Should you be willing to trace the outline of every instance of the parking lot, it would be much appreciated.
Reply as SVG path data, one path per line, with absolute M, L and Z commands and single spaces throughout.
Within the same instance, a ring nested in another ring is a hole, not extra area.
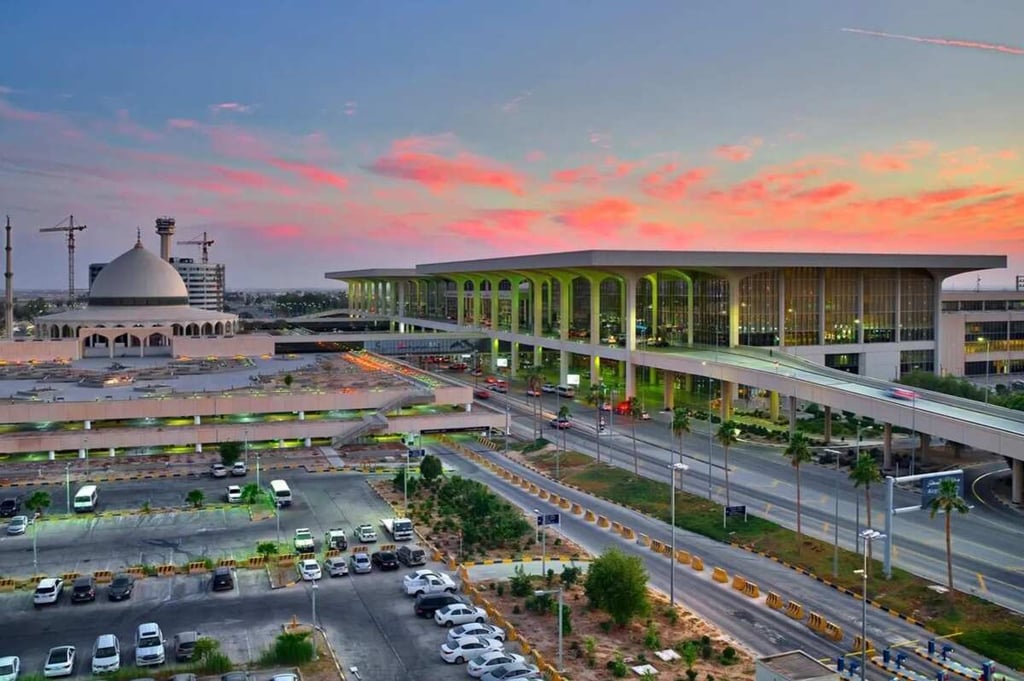
M 59 603 L 36 610 L 29 591 L 0 594 L 0 611 L 5 613 L 0 655 L 20 655 L 24 674 L 40 673 L 49 647 L 72 644 L 77 647 L 76 675 L 89 676 L 92 644 L 100 634 L 114 633 L 121 641 L 122 663 L 127 665 L 134 657 L 133 638 L 136 627 L 143 622 L 158 622 L 168 642 L 179 631 L 196 630 L 219 640 L 225 653 L 239 665 L 256 659 L 293 616 L 306 623 L 313 617 L 313 592 L 308 582 L 272 591 L 266 571 L 237 569 L 234 591 L 211 593 L 209 575 L 153 577 L 138 580 L 131 600 L 109 603 L 104 586 L 98 587 L 96 602 L 72 605 L 67 584 Z M 275 538 L 276 519 L 251 522 L 243 508 L 197 513 L 135 514 L 117 517 L 81 516 L 72 520 L 40 522 L 38 535 L 39 571 L 52 575 L 73 571 L 117 570 L 131 564 L 183 563 L 191 558 L 249 554 L 258 540 Z M 463 665 L 449 665 L 440 660 L 439 649 L 447 630 L 413 613 L 413 598 L 404 594 L 400 582 L 410 568 L 321 580 L 316 591 L 316 616 L 346 668 L 357 665 L 362 679 L 397 681 L 413 678 L 446 680 L 468 678 Z M 390 511 L 358 476 L 294 475 L 286 477 L 295 495 L 294 505 L 281 511 L 281 538 L 288 541 L 296 527 L 311 527 L 320 553 L 324 531 L 332 527 L 351 529 L 363 522 L 376 526 Z M 32 575 L 31 529 L 27 536 L 0 538 L 0 575 Z M 152 493 L 149 486 L 173 483 L 177 486 L 164 494 L 181 494 L 188 482 L 176 480 L 110 484 L 116 497 L 130 504 Z M 380 545 L 388 541 L 380 527 Z

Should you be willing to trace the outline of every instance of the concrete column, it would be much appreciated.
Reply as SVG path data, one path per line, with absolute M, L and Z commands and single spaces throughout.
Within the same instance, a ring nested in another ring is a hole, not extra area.
M 116 454 L 116 448 L 114 447 L 110 447 L 109 450 L 109 457 L 111 458 L 115 458 Z
M 886 471 L 892 469 L 892 423 L 884 423 L 883 440 L 883 467 Z
M 401 317 L 406 317 L 406 284 L 400 281 L 397 285 L 397 295 L 396 316 Z M 400 321 L 398 329 L 399 333 L 405 333 L 405 323 Z
M 49 450 L 48 455 L 48 460 L 50 461 L 54 461 L 55 459 L 55 451 L 53 450 Z
M 498 368 L 497 362 L 499 350 L 499 342 L 497 338 L 490 338 L 490 371 L 497 374 Z
M 795 396 L 788 396 L 789 424 L 789 435 L 792 436 L 796 431 L 797 400 Z
M 115 343 L 113 338 L 108 341 L 108 355 L 110 359 L 113 359 L 115 355 L 114 352 Z
M 482 294 L 482 279 L 479 278 L 472 280 L 473 286 L 472 308 L 473 320 L 473 326 L 478 328 L 481 326 Z
M 647 277 L 651 285 L 651 315 L 648 321 L 650 326 L 648 337 L 652 339 L 657 336 L 658 320 L 659 317 L 658 312 L 658 275 L 654 274 Z
M 559 384 L 565 384 L 567 379 L 569 358 L 568 357 L 569 353 L 562 349 L 559 353 Z
M 457 280 L 456 283 L 458 290 L 456 298 L 457 316 L 457 323 L 460 327 L 465 325 L 465 280 Z
M 84 448 L 79 448 L 79 459 L 83 459 L 87 458 L 87 450 Z
M 553 326 L 553 316 L 554 312 L 553 307 L 553 278 L 549 278 L 547 282 L 546 302 L 547 316 L 546 320 L 549 327 Z
M 687 345 L 691 347 L 694 343 L 694 288 L 692 278 L 687 283 Z
M 491 330 L 496 333 L 500 330 L 499 317 L 500 311 L 499 280 L 491 277 L 488 281 L 490 301 L 490 318 Z
M 558 280 L 560 293 L 559 300 L 559 338 L 563 341 L 567 341 L 569 337 L 569 330 L 571 319 L 571 280 L 565 277 L 559 277 Z
M 310 437 L 306 437 L 305 439 L 304 437 L 304 447 L 308 448 L 311 447 L 311 439 Z
M 521 303 L 520 296 L 520 289 L 523 279 L 514 277 L 510 279 L 511 288 L 510 295 L 510 332 L 518 335 L 520 326 L 520 307 Z M 516 366 L 518 366 L 518 357 L 515 361 Z
M 665 370 L 663 373 L 663 405 L 666 410 L 673 410 L 675 405 L 674 403 L 675 391 L 676 373 Z
M 514 339 L 511 343 L 511 355 L 509 365 L 509 373 L 511 378 L 517 377 L 519 373 L 520 356 L 520 343 Z
M 138 355 L 140 358 L 145 357 L 144 350 L 146 344 L 146 340 L 140 340 L 139 350 L 139 354 Z
M 591 355 L 590 368 L 590 383 L 592 386 L 601 383 L 600 368 L 600 357 L 595 354 Z
M 1012 459 L 1011 474 L 1011 502 L 1018 505 L 1024 504 L 1024 460 L 1018 459 Z
M 740 307 L 740 300 L 739 287 L 740 279 L 737 277 L 731 277 L 728 281 L 729 286 L 728 297 L 728 329 L 729 347 L 735 347 L 739 345 Z
M 778 391 L 769 391 L 769 406 L 770 418 L 773 423 L 778 422 L 780 407 L 780 397 Z
M 824 429 L 823 436 L 825 444 L 827 445 L 831 444 L 832 428 L 832 414 L 830 406 L 824 406 Z
M 305 414 L 303 410 L 299 410 L 301 411 L 298 411 L 298 420 L 301 421 L 305 420 Z
M 530 279 L 531 289 L 532 317 L 533 335 L 538 338 L 543 336 L 543 284 L 541 280 L 537 279 Z M 536 360 L 534 364 L 539 364 Z
M 543 348 L 538 345 L 534 345 L 533 350 L 533 364 L 534 370 L 538 372 L 542 370 L 543 368 L 542 364 L 543 360 Z
M 194 418 L 194 425 L 201 425 L 201 419 L 200 415 L 194 415 L 193 420 Z
M 786 303 L 785 280 L 784 271 L 780 270 L 777 275 L 777 285 L 778 299 L 777 303 L 778 307 L 778 325 L 779 347 L 784 347 L 786 344 Z
M 684 374 L 684 390 L 687 394 L 691 394 L 693 391 L 693 374 Z
M 720 418 L 724 421 L 731 420 L 733 413 L 733 393 L 736 387 L 733 382 L 722 380 L 721 385 Z
M 202 447 L 202 443 L 197 442 L 195 445 L 195 452 L 198 453 L 202 453 L 203 449 Z
M 923 433 L 919 433 L 920 449 L 918 457 L 918 464 L 923 463 L 930 447 L 930 434 Z
M 817 332 L 819 345 L 824 345 L 826 332 L 825 323 L 825 309 L 826 305 L 825 300 L 826 295 L 825 276 L 823 268 L 818 268 L 818 298 L 817 302 L 818 322 L 818 327 Z
M 589 343 L 593 349 L 600 345 L 600 282 L 592 279 L 590 282 L 590 290 Z M 592 353 L 590 365 L 590 379 L 591 385 L 597 385 L 600 381 L 600 357 Z
M 86 430 L 91 430 L 91 420 L 85 420 L 83 426 L 85 431 Z
M 625 283 L 624 289 L 626 293 L 625 297 L 624 316 L 626 327 L 626 344 L 625 389 L 627 398 L 636 396 L 636 374 L 631 355 L 636 349 L 636 327 L 637 315 L 636 311 L 637 281 L 635 276 L 629 275 L 624 277 Z
M 864 274 L 863 270 L 858 270 L 857 291 L 857 317 L 856 340 L 857 344 L 864 344 Z

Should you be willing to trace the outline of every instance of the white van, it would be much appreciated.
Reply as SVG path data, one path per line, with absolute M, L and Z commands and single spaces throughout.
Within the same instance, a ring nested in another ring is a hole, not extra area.
M 556 394 L 562 397 L 574 398 L 576 394 L 574 386 L 564 385 L 558 385 L 556 388 Z
M 95 675 L 119 671 L 121 660 L 119 642 L 116 636 L 111 634 L 104 634 L 97 638 L 92 651 L 92 673 Z
M 292 502 L 292 494 L 290 488 L 284 480 L 272 480 L 270 483 L 271 492 L 277 507 L 290 506 Z
M 165 641 L 160 628 L 157 623 L 145 623 L 138 626 L 135 638 L 135 665 L 140 667 L 150 665 L 157 665 L 165 663 Z
M 76 492 L 73 502 L 73 510 L 76 512 L 91 512 L 96 510 L 98 499 L 98 488 L 94 485 L 84 485 Z

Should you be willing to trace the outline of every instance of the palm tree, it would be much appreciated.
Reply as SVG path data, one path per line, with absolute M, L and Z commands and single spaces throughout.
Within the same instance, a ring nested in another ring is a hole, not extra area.
M 533 411 L 535 419 L 535 430 L 536 438 L 542 437 L 543 431 L 541 421 L 542 407 L 541 390 L 544 380 L 544 376 L 537 370 L 535 369 L 527 375 L 526 379 L 528 387 L 533 397 Z
M 638 465 L 637 440 L 636 433 L 636 424 L 645 410 L 637 397 L 632 396 L 628 398 L 628 412 L 631 419 L 631 425 L 634 463 L 634 475 L 639 476 Z
M 51 506 L 51 496 L 48 492 L 41 490 L 37 490 L 30 495 L 24 502 L 24 506 L 36 515 L 42 515 L 45 510 Z
M 673 410 L 671 425 L 671 431 L 679 440 L 679 459 L 682 463 L 683 455 L 683 436 L 690 433 L 691 429 L 688 410 L 684 408 L 678 407 Z
M 864 485 L 866 516 L 866 526 L 869 530 L 872 526 L 871 501 L 870 486 L 881 481 L 882 477 L 874 458 L 868 453 L 862 453 L 856 461 L 849 474 L 849 478 L 853 481 L 855 488 Z M 870 563 L 872 548 L 872 543 L 867 541 L 868 558 Z
M 798 552 L 802 549 L 801 496 L 801 464 L 810 462 L 813 457 L 808 440 L 802 432 L 796 430 L 791 437 L 785 452 L 796 472 L 796 498 L 797 520 Z
M 205 496 L 202 490 L 198 489 L 193 489 L 186 494 L 186 501 L 194 507 L 192 508 L 198 508 L 202 506 Z
M 715 437 L 723 449 L 726 499 L 726 507 L 731 505 L 729 478 L 729 470 L 728 459 L 729 447 L 735 444 L 738 440 L 738 435 L 739 429 L 737 424 L 730 419 L 721 423 Z
M 241 498 L 243 504 L 250 505 L 257 503 L 260 499 L 262 495 L 262 492 L 256 484 L 252 483 L 244 485 L 241 491 Z
M 951 518 L 954 511 L 963 514 L 968 513 L 969 508 L 966 502 L 960 495 L 960 480 L 952 478 L 946 478 L 941 480 L 937 494 L 930 502 L 931 515 L 932 519 L 940 511 L 945 514 L 945 534 L 947 565 L 948 597 L 952 602 L 955 598 L 953 579 L 951 543 Z

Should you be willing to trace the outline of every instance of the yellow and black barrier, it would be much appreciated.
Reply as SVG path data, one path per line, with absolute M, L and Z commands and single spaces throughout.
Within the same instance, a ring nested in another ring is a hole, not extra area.
M 93 577 L 97 584 L 105 584 L 111 582 L 113 578 L 113 573 L 109 570 L 99 570 L 93 572 Z
M 690 562 L 691 568 L 695 571 L 704 571 L 704 564 L 702 558 L 697 556 L 693 556 Z
M 809 612 L 806 623 L 809 628 L 819 633 L 824 633 L 827 626 L 827 621 L 819 613 Z
M 783 608 L 783 601 L 780 595 L 773 592 L 769 592 L 766 597 L 766 605 L 771 608 L 777 610 Z
M 746 579 L 739 575 L 734 575 L 732 582 L 732 588 L 738 591 L 742 591 L 745 587 L 746 583 Z
M 724 583 L 728 582 L 729 578 L 727 572 L 723 568 L 719 567 L 714 567 L 712 573 L 712 577 L 714 581 L 724 584 Z
M 796 620 L 802 620 L 804 617 L 804 612 L 803 607 L 801 604 L 794 601 L 789 601 L 786 606 L 785 614 L 789 617 Z
M 837 643 L 842 640 L 844 636 L 842 628 L 833 622 L 827 621 L 825 626 L 824 635 Z
M 743 594 L 751 598 L 760 598 L 760 593 L 759 588 L 757 584 L 749 581 L 746 581 L 742 590 Z
M 188 574 L 201 574 L 207 572 L 207 567 L 205 562 L 201 561 L 193 561 L 188 564 L 187 568 Z
M 173 565 L 161 565 L 156 568 L 158 576 L 172 576 L 176 574 L 177 570 L 177 566 Z

